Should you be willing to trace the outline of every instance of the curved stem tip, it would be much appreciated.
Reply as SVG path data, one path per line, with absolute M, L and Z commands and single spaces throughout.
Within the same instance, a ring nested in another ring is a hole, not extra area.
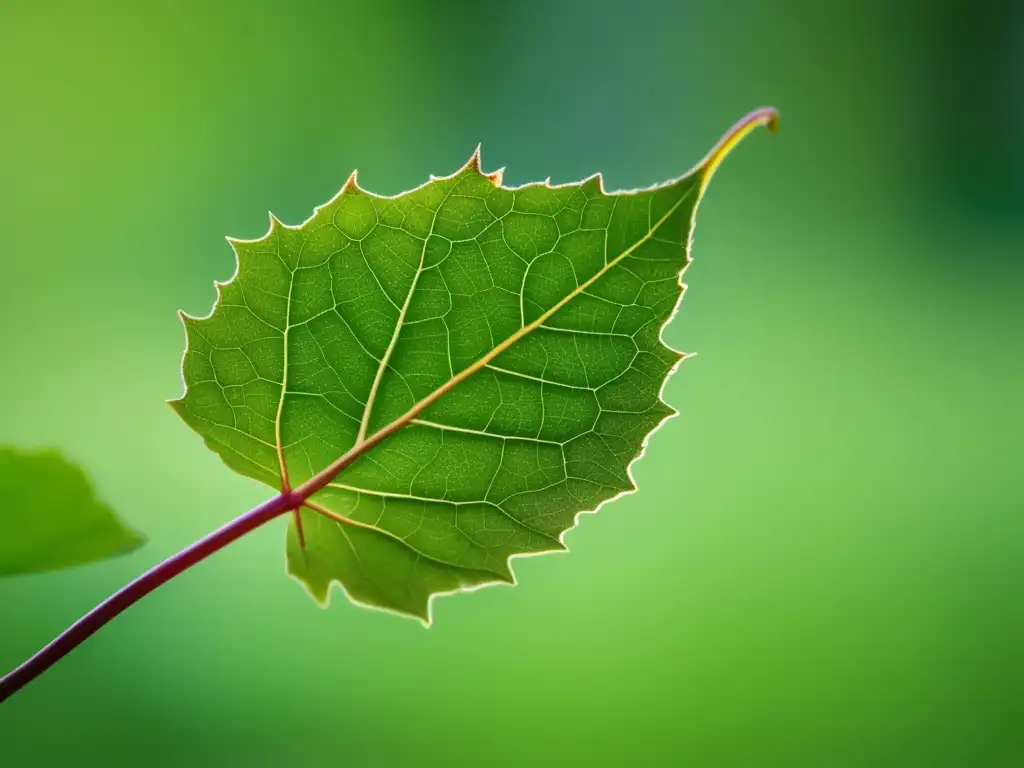
M 707 186 L 711 178 L 721 163 L 731 150 L 750 133 L 757 128 L 763 126 L 773 133 L 778 130 L 780 117 L 778 110 L 772 107 L 761 107 L 750 112 L 740 119 L 725 133 L 697 166 L 702 174 L 702 189 Z

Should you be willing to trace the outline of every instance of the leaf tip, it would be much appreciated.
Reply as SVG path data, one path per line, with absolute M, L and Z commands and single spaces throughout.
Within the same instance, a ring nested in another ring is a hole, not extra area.
M 484 176 L 497 188 L 501 188 L 503 180 L 504 166 Z
M 358 169 L 353 169 L 343 186 L 341 192 L 342 194 L 351 193 L 359 189 L 357 178 L 358 173 Z
M 778 110 L 772 107 L 762 107 L 752 111 L 740 119 L 725 133 L 708 153 L 698 167 L 701 173 L 701 188 L 705 188 L 722 161 L 737 144 L 758 127 L 765 127 L 768 131 L 773 133 L 778 130 L 780 118 Z
M 126 541 L 125 545 L 117 554 L 129 554 L 139 549 L 150 541 L 148 537 L 137 530 L 126 525 L 122 522 L 126 533 L 125 535 Z
M 482 144 L 478 144 L 464 166 L 464 170 L 474 171 L 478 173 L 482 173 L 481 168 L 481 154 Z
M 272 211 L 268 211 L 269 228 L 267 236 L 274 234 L 279 229 L 285 226 L 273 213 Z
M 599 192 L 597 193 L 605 194 L 602 174 L 598 172 L 583 180 L 581 184 L 581 188 Z

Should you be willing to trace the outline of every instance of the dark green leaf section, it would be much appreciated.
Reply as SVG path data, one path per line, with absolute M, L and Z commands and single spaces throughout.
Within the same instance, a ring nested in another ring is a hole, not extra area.
M 24 452 L 0 446 L 0 576 L 5 576 L 55 570 L 92 562 L 132 551 L 145 542 L 144 538 L 124 525 L 106 505 L 98 501 L 83 472 L 54 451 Z
M 323 603 L 335 581 L 357 602 L 429 620 L 432 595 L 513 580 L 510 557 L 565 549 L 560 539 L 578 515 L 634 488 L 629 471 L 650 433 L 674 411 L 660 399 L 661 388 L 683 355 L 666 347 L 659 334 L 680 300 L 693 218 L 705 178 L 701 170 L 652 189 L 608 194 L 598 176 L 574 185 L 503 187 L 496 176 L 481 173 L 476 155 L 462 170 L 393 198 L 376 196 L 351 183 L 298 228 L 272 220 L 269 234 L 255 241 L 233 241 L 239 267 L 206 319 L 184 318 L 189 343 L 182 367 L 187 392 L 172 405 L 232 469 L 279 489 L 283 486 L 279 446 L 292 488 L 315 474 L 367 436 L 387 425 L 518 333 L 518 339 L 395 434 L 348 467 L 302 511 L 305 548 L 291 526 L 288 543 L 289 570 Z

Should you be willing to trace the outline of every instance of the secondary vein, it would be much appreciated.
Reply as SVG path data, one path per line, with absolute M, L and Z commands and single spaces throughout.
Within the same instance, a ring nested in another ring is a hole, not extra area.
M 374 403 L 384 372 L 388 366 L 390 358 L 396 346 L 404 321 L 418 282 L 423 270 L 427 246 L 430 238 L 433 233 L 439 213 L 453 190 L 453 186 L 441 201 L 434 213 L 429 230 L 425 238 L 421 249 L 420 260 L 412 280 L 406 297 L 400 310 L 395 329 L 388 346 L 380 361 L 376 374 L 369 393 L 354 446 L 362 444 L 365 439 Z

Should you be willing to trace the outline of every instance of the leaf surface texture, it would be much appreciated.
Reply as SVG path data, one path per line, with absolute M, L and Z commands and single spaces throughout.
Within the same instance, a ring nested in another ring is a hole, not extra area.
M 562 535 L 586 511 L 635 488 L 628 470 L 654 429 L 675 411 L 659 397 L 665 381 L 684 355 L 663 344 L 660 334 L 680 300 L 696 206 L 719 155 L 712 154 L 688 175 L 650 189 L 608 194 L 598 175 L 577 184 L 502 187 L 499 174 L 482 173 L 478 153 L 458 172 L 392 198 L 368 193 L 351 178 L 340 193 L 300 226 L 287 227 L 272 217 L 268 234 L 255 241 L 231 240 L 238 261 L 236 276 L 219 286 L 215 309 L 205 318 L 184 317 L 189 344 L 182 364 L 186 393 L 172 405 L 229 467 L 276 489 L 294 488 L 385 427 L 400 422 L 400 429 L 361 455 L 312 497 L 290 524 L 287 544 L 288 570 L 323 604 L 336 581 L 354 602 L 429 620 L 431 596 L 513 580 L 511 557 L 563 550 Z

